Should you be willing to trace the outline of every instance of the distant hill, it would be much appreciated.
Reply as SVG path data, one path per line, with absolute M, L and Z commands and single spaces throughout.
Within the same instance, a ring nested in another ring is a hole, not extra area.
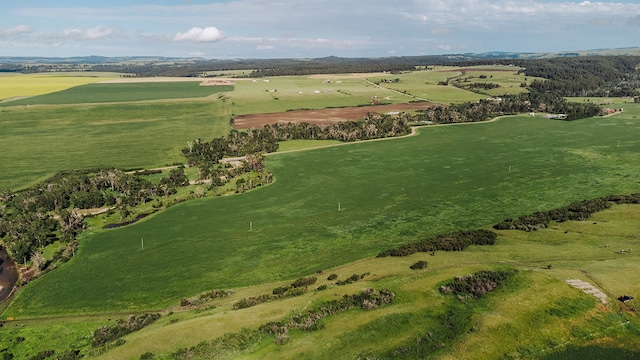
M 211 62 L 231 64 L 262 63 L 276 63 L 294 60 L 305 62 L 312 61 L 331 63 L 360 62 L 366 61 L 377 62 L 397 62 L 421 60 L 430 60 L 442 62 L 473 61 L 495 59 L 539 59 L 559 57 L 594 56 L 633 55 L 640 55 L 640 47 L 630 47 L 626 48 L 603 49 L 557 52 L 510 52 L 496 51 L 480 53 L 472 53 L 414 56 L 370 58 L 344 58 L 332 56 L 320 58 L 308 59 L 293 58 L 287 59 L 213 59 L 151 56 L 132 56 L 110 57 L 99 56 L 61 57 L 20 57 L 0 56 L 0 64 L 146 64 Z
M 94 56 L 66 57 L 12 57 L 0 56 L 0 64 L 102 64 L 125 63 L 145 63 L 168 62 L 192 62 L 198 60 L 205 60 L 200 58 L 181 58 L 169 57 L 147 56 L 113 57 Z

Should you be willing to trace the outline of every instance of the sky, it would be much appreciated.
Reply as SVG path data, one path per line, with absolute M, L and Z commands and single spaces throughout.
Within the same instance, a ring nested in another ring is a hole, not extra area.
M 144 56 L 199 57 L 214 59 L 255 58 L 312 58 L 329 56 L 352 57 L 376 57 L 478 53 L 497 51 L 518 52 L 550 52 L 632 47 L 640 46 L 640 0 L 588 1 L 524 0 L 203 0 L 110 0 L 106 1 L 70 0 L 0 0 L 0 56 L 27 56 L 60 57 L 99 55 L 104 56 Z

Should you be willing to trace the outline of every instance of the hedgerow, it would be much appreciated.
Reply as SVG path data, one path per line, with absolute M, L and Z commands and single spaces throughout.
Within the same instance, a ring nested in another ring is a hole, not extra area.
M 625 195 L 610 195 L 589 200 L 585 200 L 573 203 L 567 206 L 554 209 L 521 216 L 515 219 L 508 218 L 493 226 L 495 230 L 520 230 L 529 232 L 548 227 L 551 221 L 563 222 L 570 220 L 584 221 L 594 213 L 610 208 L 611 203 L 622 204 L 640 204 L 640 193 L 634 193 Z
M 377 255 L 377 257 L 398 256 L 407 256 L 419 252 L 432 252 L 437 250 L 452 251 L 461 251 L 470 245 L 494 245 L 498 235 L 489 230 L 481 229 L 477 230 L 465 230 L 447 234 L 439 235 L 435 237 L 404 245 L 397 248 L 385 251 Z

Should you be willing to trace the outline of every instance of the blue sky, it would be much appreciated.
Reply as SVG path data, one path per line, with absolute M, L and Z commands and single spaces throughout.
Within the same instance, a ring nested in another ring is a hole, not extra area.
M 637 0 L 598 1 L 508 0 L 485 1 L 481 0 L 178 0 L 103 1 L 71 0 L 32 0 L 14 1 L 0 0 L 0 56 L 152 56 L 199 57 L 223 59 L 236 58 L 299 58 L 331 56 L 358 57 L 376 57 L 500 51 L 527 52 L 567 51 L 640 46 L 640 5 Z

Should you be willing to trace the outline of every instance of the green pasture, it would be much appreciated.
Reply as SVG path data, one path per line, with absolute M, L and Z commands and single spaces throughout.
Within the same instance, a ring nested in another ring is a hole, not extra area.
M 30 284 L 19 293 L 6 316 L 26 317 L 53 314 L 125 311 L 159 308 L 175 304 L 181 298 L 207 289 L 237 287 L 280 281 L 371 256 L 382 250 L 431 235 L 492 224 L 504 218 L 565 205 L 572 201 L 615 193 L 636 192 L 640 187 L 640 141 L 636 135 L 640 125 L 636 118 L 640 108 L 636 106 L 623 114 L 608 118 L 595 118 L 572 122 L 554 121 L 528 117 L 507 118 L 492 123 L 422 128 L 417 136 L 269 156 L 267 164 L 275 175 L 276 183 L 242 195 L 190 201 L 170 208 L 132 226 L 114 230 L 93 230 L 83 234 L 78 256 L 67 264 Z M 144 238 L 145 248 L 140 250 L 140 238 Z
M 51 73 L 49 74 L 0 74 L 0 101 L 7 99 L 34 96 L 65 90 L 76 86 L 108 80 L 119 76 L 118 74 L 106 73 Z
M 639 205 L 623 205 L 597 214 L 587 221 L 561 223 L 537 232 L 499 231 L 499 241 L 493 246 L 474 246 L 460 253 L 437 252 L 436 256 L 420 253 L 401 258 L 371 258 L 324 271 L 314 286 L 325 284 L 330 288 L 324 291 L 312 291 L 300 297 L 273 302 L 238 311 L 230 311 L 229 307 L 240 298 L 268 293 L 277 286 L 285 286 L 287 282 L 265 284 L 254 287 L 236 289 L 237 293 L 216 302 L 213 308 L 200 312 L 174 313 L 150 328 L 128 336 L 126 344 L 104 355 L 100 359 L 133 359 L 146 352 L 152 352 L 160 359 L 182 347 L 191 347 L 203 341 L 209 341 L 230 332 L 239 332 L 243 327 L 254 328 L 269 321 L 283 320 L 295 310 L 303 310 L 317 303 L 359 291 L 365 287 L 390 289 L 397 294 L 394 304 L 370 311 L 356 310 L 330 317 L 323 321 L 325 328 L 311 332 L 290 332 L 291 342 L 277 347 L 269 337 L 245 351 L 238 352 L 230 358 L 255 359 L 329 359 L 341 354 L 348 358 L 365 357 L 383 357 L 392 349 L 415 343 L 414 338 L 436 328 L 434 316 L 441 312 L 446 299 L 436 290 L 441 282 L 499 264 L 520 269 L 520 274 L 509 286 L 491 295 L 474 309 L 472 332 L 461 334 L 433 357 L 441 359 L 495 359 L 508 355 L 515 358 L 538 359 L 564 349 L 569 345 L 580 348 L 595 341 L 599 346 L 592 350 L 596 353 L 606 353 L 606 347 L 625 347 L 629 353 L 637 355 L 640 343 L 634 336 L 640 329 L 638 318 L 631 314 L 618 312 L 619 306 L 615 298 L 623 294 L 637 294 L 640 289 L 634 280 L 639 254 L 620 255 L 605 245 L 613 243 L 620 247 L 639 246 L 637 217 L 640 211 Z M 607 294 L 609 302 L 606 306 L 563 282 L 567 277 L 591 282 Z M 326 280 L 327 274 L 336 273 L 340 279 L 367 272 L 371 273 L 360 283 L 339 287 Z M 427 269 L 416 272 L 408 268 L 419 259 L 428 261 Z M 617 266 L 602 267 L 604 261 Z M 405 354 L 396 358 L 415 358 Z
M 238 80 L 235 85 L 234 92 L 228 95 L 233 104 L 232 111 L 235 115 L 281 112 L 299 109 L 321 109 L 329 107 L 345 107 L 371 104 L 373 99 L 384 103 L 396 103 L 407 102 L 411 99 L 403 95 L 394 93 L 388 90 L 379 88 L 369 84 L 362 78 L 356 78 L 349 76 L 328 75 L 324 77 L 290 76 L 250 80 Z M 328 78 L 332 82 L 325 82 Z
M 3 150 L 0 154 L 0 190 L 23 188 L 60 170 L 112 166 L 124 168 L 155 167 L 184 161 L 181 150 L 188 142 L 200 137 L 206 140 L 225 135 L 230 129 L 227 106 L 218 99 L 202 101 L 150 102 L 145 103 L 61 106 L 41 106 L 0 108 L 0 141 L 3 145 Z
M 374 82 L 384 79 L 388 80 L 399 79 L 399 83 L 380 83 L 383 87 L 406 93 L 417 98 L 421 98 L 444 104 L 476 101 L 487 97 L 487 95 L 472 92 L 452 86 L 452 79 L 449 86 L 438 85 L 439 82 L 455 78 L 468 79 L 460 84 L 467 84 L 483 82 L 500 84 L 499 88 L 488 90 L 479 90 L 491 96 L 509 94 L 515 94 L 528 91 L 524 88 L 520 88 L 520 84 L 526 81 L 531 82 L 534 78 L 525 76 L 517 73 L 520 68 L 503 66 L 501 67 L 474 67 L 468 68 L 446 67 L 437 67 L 432 70 L 426 70 L 400 74 L 377 75 L 368 79 Z M 481 80 L 480 76 L 487 77 Z
M 101 83 L 76 86 L 72 88 L 36 97 L 8 102 L 3 106 L 69 104 L 85 104 L 119 102 L 127 102 L 151 100 L 201 98 L 223 92 L 233 91 L 233 86 L 200 86 L 198 81 L 181 81 L 179 82 L 136 82 L 114 83 Z

